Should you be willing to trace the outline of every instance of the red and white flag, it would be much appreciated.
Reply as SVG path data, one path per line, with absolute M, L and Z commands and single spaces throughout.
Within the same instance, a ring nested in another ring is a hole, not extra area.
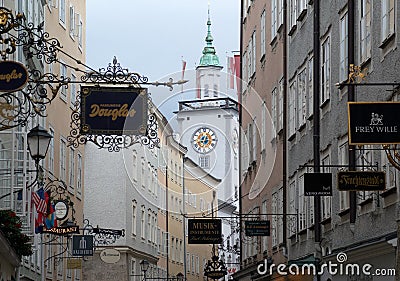
M 184 80 L 184 75 L 186 67 L 186 61 L 182 60 L 182 76 L 181 80 Z
M 32 192 L 32 200 L 35 206 L 38 213 L 46 214 L 47 212 L 47 206 L 46 193 L 45 193 L 43 188 L 41 186 L 36 192 Z

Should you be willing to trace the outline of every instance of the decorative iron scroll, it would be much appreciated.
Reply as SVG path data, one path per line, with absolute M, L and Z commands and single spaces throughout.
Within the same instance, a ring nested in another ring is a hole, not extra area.
M 94 237 L 94 246 L 104 246 L 112 244 L 116 242 L 116 240 L 120 238 L 125 236 L 125 231 L 123 228 L 122 230 L 110 229 L 99 228 L 98 226 L 95 228 L 91 225 L 89 220 L 88 219 L 84 219 L 84 228 L 83 226 L 84 235 L 93 235 Z
M 385 152 L 390 163 L 398 170 L 400 170 L 400 155 L 399 150 L 396 144 L 392 144 L 394 145 L 384 145 L 382 146 L 385 151 Z
M 135 72 L 129 72 L 128 69 L 122 68 L 115 57 L 107 68 L 101 68 L 98 72 L 65 52 L 57 38 L 51 38 L 48 32 L 44 31 L 44 21 L 37 26 L 32 23 L 27 23 L 24 15 L 20 13 L 13 15 L 12 11 L 4 7 L 0 7 L 0 56 L 5 61 L 20 48 L 25 57 L 29 75 L 28 85 L 22 90 L 0 92 L 0 131 L 19 126 L 26 126 L 29 119 L 38 116 L 46 117 L 46 106 L 55 98 L 62 87 L 66 89 L 70 83 L 104 84 L 137 85 L 143 84 L 157 86 L 165 86 L 172 90 L 173 85 L 187 83 L 186 79 L 175 82 L 171 79 L 167 82 L 149 82 L 148 78 Z M 59 62 L 58 57 L 60 53 L 75 61 L 76 65 L 83 65 L 85 70 L 73 67 L 83 74 L 78 81 L 71 81 L 71 78 L 43 72 L 34 66 L 39 63 L 48 64 Z M 120 143 L 153 142 L 148 139 L 142 140 L 135 137 L 124 137 L 115 139 L 97 140 L 96 142 L 114 152 L 114 147 L 120 147 Z
M 160 141 L 157 134 L 158 125 L 155 114 L 149 114 L 148 116 L 147 131 L 145 135 L 81 135 L 80 132 L 80 92 L 77 96 L 77 101 L 74 105 L 73 111 L 71 115 L 71 121 L 70 125 L 71 129 L 70 134 L 67 138 L 68 146 L 71 146 L 75 148 L 88 142 L 93 142 L 99 149 L 106 149 L 110 152 L 118 152 L 122 149 L 124 149 L 138 143 L 145 145 L 149 148 L 152 149 L 158 145 Z M 152 106 L 149 103 L 149 108 Z

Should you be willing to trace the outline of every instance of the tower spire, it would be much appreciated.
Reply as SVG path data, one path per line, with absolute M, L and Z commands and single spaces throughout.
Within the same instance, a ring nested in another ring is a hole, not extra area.
M 205 39 L 206 43 L 206 45 L 203 50 L 203 54 L 201 58 L 200 57 L 200 62 L 199 66 L 219 66 L 219 59 L 216 53 L 214 46 L 212 45 L 213 39 L 212 35 L 211 34 L 211 28 L 210 7 L 210 1 L 208 1 L 208 10 L 207 31 L 207 35 Z

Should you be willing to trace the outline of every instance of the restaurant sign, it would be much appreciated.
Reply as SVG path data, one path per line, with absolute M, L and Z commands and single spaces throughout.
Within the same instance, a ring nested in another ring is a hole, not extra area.
M 338 172 L 338 190 L 343 191 L 380 191 L 384 190 L 386 185 L 385 176 L 385 172 L 361 171 L 346 171 L 342 172 Z
M 221 219 L 188 219 L 188 244 L 218 244 L 222 243 L 222 228 Z
M 148 111 L 147 100 L 148 98 L 147 89 L 143 88 L 123 87 L 109 87 L 81 86 L 81 125 L 80 130 L 82 135 L 90 134 L 97 135 L 145 135 L 147 130 L 147 119 Z
M 400 120 L 397 115 L 400 111 L 400 102 L 348 102 L 348 116 L 349 144 L 354 145 L 381 144 L 400 144 Z
M 19 90 L 23 88 L 26 84 L 28 80 L 28 72 L 24 65 L 18 62 L 14 61 L 0 61 L 0 92 L 10 92 Z
M 79 233 L 79 226 L 75 225 L 71 226 L 65 226 L 55 227 L 48 229 L 44 228 L 42 232 L 44 233 L 48 233 L 56 235 L 66 235 L 74 233 Z

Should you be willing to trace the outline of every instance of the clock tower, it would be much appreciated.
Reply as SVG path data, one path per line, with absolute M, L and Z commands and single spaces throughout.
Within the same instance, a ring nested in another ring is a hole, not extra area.
M 178 124 L 178 131 L 180 138 L 180 142 L 188 148 L 187 156 L 199 166 L 213 176 L 221 180 L 220 186 L 215 187 L 218 199 L 222 202 L 230 203 L 238 207 L 238 190 L 239 186 L 238 177 L 238 163 L 239 159 L 238 152 L 238 138 L 239 134 L 238 113 L 238 105 L 236 101 L 225 94 L 221 88 L 220 82 L 223 67 L 220 65 L 219 58 L 213 45 L 213 38 L 211 34 L 211 25 L 210 14 L 208 10 L 206 45 L 203 50 L 199 65 L 196 68 L 196 98 L 192 100 L 179 101 L 179 109 L 176 113 Z

